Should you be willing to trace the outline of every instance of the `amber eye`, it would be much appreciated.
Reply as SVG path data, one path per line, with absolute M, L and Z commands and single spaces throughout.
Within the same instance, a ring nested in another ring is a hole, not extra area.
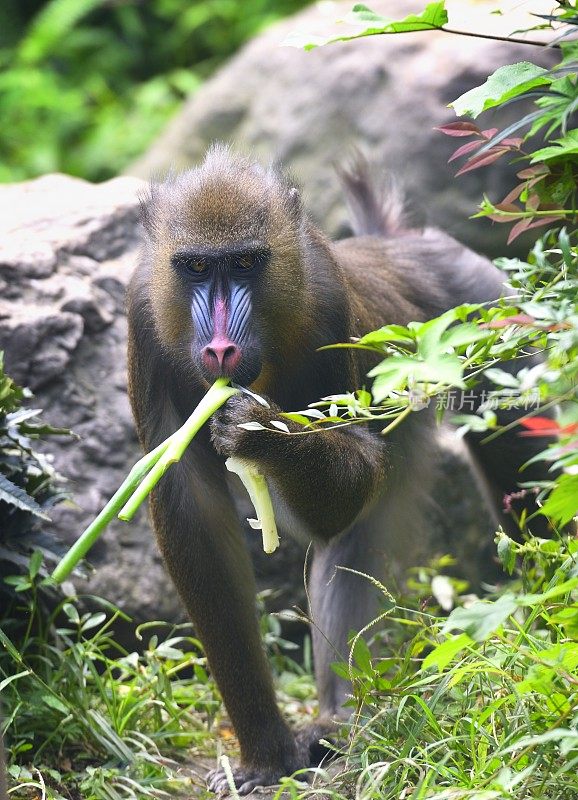
M 240 256 L 238 260 L 238 266 L 244 270 L 252 269 L 255 263 L 255 259 L 254 255 L 250 254 L 245 254 L 247 255 Z
M 187 269 L 195 274 L 199 274 L 204 272 L 207 270 L 207 266 L 206 262 L 200 259 L 195 259 L 187 262 Z

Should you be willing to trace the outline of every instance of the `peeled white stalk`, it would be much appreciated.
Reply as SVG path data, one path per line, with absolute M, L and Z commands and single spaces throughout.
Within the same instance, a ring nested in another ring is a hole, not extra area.
M 279 547 L 279 539 L 270 495 L 265 477 L 253 462 L 235 457 L 231 457 L 226 460 L 225 464 L 228 470 L 238 475 L 245 487 L 254 507 L 257 519 L 248 518 L 249 525 L 254 529 L 262 531 L 263 549 L 268 554 L 272 553 Z

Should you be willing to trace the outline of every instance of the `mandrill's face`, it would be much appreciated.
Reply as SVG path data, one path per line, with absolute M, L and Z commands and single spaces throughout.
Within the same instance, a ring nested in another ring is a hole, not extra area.
M 259 241 L 243 241 L 224 246 L 202 247 L 193 245 L 176 250 L 171 257 L 171 268 L 177 272 L 184 291 L 189 298 L 192 327 L 191 356 L 196 367 L 208 383 L 222 375 L 244 385 L 252 384 L 260 374 L 262 366 L 262 350 L 253 313 L 253 302 L 269 262 L 270 252 L 267 245 Z
M 208 154 L 205 164 L 153 188 L 144 210 L 151 264 L 151 298 L 158 335 L 163 344 L 191 364 L 200 378 L 210 384 L 221 375 L 245 386 L 272 372 L 299 338 L 295 318 L 304 319 L 304 279 L 300 251 L 300 217 L 293 190 L 282 184 L 274 174 L 238 163 L 219 167 L 212 162 L 221 156 Z

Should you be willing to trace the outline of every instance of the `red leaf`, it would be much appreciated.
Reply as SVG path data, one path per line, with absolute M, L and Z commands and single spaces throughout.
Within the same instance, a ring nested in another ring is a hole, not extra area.
M 527 179 L 526 185 L 526 189 L 528 190 L 544 180 L 546 176 L 544 175 L 539 175 L 535 177 L 528 180 Z
M 530 225 L 532 220 L 528 216 L 515 224 L 511 230 L 508 237 L 507 244 L 509 244 L 513 241 L 520 235 L 525 232 Z
M 557 436 L 564 433 L 572 433 L 578 428 L 578 424 L 569 425 L 562 428 L 555 420 L 543 417 L 530 417 L 532 418 L 521 419 L 520 423 L 527 431 L 520 431 L 518 435 L 522 437 Z
M 499 144 L 503 146 L 511 147 L 512 148 L 519 149 L 520 146 L 523 140 L 521 137 L 515 137 L 513 138 L 509 138 L 502 140 Z
M 511 325 L 533 325 L 537 321 L 532 317 L 526 314 L 518 314 L 507 317 L 508 318 L 494 320 L 487 323 L 482 323 L 479 327 L 489 329 L 498 329 L 507 327 Z
M 487 152 L 469 159 L 463 167 L 456 173 L 456 177 L 471 171 L 490 164 L 497 160 L 508 151 L 504 148 L 500 148 L 492 148 Z
M 439 126 L 434 127 L 434 130 L 440 131 L 446 135 L 454 137 L 464 137 L 474 135 L 481 135 L 481 130 L 475 124 L 467 122 L 454 122 Z
M 525 186 L 524 184 L 519 184 L 513 188 L 503 200 L 501 204 L 510 204 L 518 198 Z
M 544 164 L 538 164 L 533 166 L 526 168 L 522 170 L 517 173 L 517 177 L 524 179 L 532 178 L 536 176 L 541 176 L 549 173 L 550 171 L 548 167 Z
M 489 129 L 486 129 L 481 132 L 482 136 L 488 140 L 489 140 L 498 132 L 498 128 L 493 128 Z
M 557 221 L 564 220 L 564 216 L 552 216 L 548 217 L 544 217 L 530 221 L 532 218 L 527 218 L 517 223 L 514 226 L 510 232 L 507 242 L 508 245 L 516 239 L 520 235 L 526 231 L 535 228 L 541 227 Z
M 526 428 L 533 431 L 551 429 L 559 430 L 560 427 L 556 420 L 549 418 L 536 416 L 534 417 L 525 418 L 520 420 L 521 425 Z
M 568 322 L 562 322 L 558 323 L 555 323 L 551 325 L 546 326 L 545 329 L 550 332 L 553 332 L 572 329 L 573 326 Z
M 457 149 L 452 156 L 448 159 L 448 163 L 450 163 L 456 159 L 471 152 L 480 147 L 484 144 L 482 140 L 475 140 L 465 144 Z

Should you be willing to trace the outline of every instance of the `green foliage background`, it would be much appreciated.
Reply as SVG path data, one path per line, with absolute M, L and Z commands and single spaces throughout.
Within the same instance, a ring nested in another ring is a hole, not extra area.
M 4 0 L 0 5 L 0 181 L 18 181 L 56 170 L 95 180 L 104 180 L 120 172 L 128 162 L 144 151 L 182 102 L 230 55 L 268 24 L 307 5 L 307 0 L 92 0 Z

